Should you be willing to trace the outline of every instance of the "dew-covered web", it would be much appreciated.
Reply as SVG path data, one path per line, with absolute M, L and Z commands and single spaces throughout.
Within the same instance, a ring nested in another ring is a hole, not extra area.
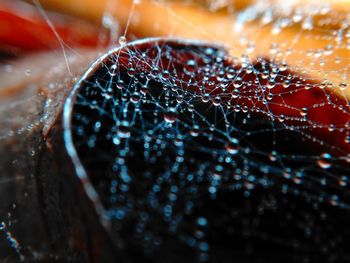
M 71 175 L 78 175 L 117 251 L 125 253 L 130 260 L 148 259 L 152 262 L 233 262 L 289 262 L 340 262 L 350 259 L 348 245 L 350 241 L 349 180 L 350 143 L 349 82 L 350 19 L 348 11 L 332 3 L 303 3 L 292 1 L 247 1 L 241 6 L 238 1 L 185 1 L 188 6 L 194 5 L 213 14 L 222 12 L 230 24 L 228 33 L 220 34 L 223 25 L 219 23 L 214 31 L 203 22 L 203 27 L 176 10 L 166 1 L 150 1 L 178 24 L 164 34 L 158 21 L 153 24 L 155 35 L 171 36 L 173 40 L 149 39 L 131 42 L 146 34 L 132 31 L 142 26 L 142 11 L 138 7 L 147 1 L 135 0 L 128 15 L 126 31 L 118 26 L 124 24 L 113 16 L 108 3 L 101 23 L 111 32 L 111 47 L 120 46 L 94 64 L 88 75 L 76 84 L 65 107 L 64 118 L 65 146 L 76 168 Z M 0 142 L 28 134 L 47 121 L 47 112 L 27 106 L 32 102 L 46 99 L 40 94 L 0 106 L 6 128 L 1 127 Z M 23 261 L 22 251 L 31 247 L 29 243 L 18 240 L 11 233 L 12 225 L 23 224 L 23 218 L 13 218 L 9 216 L 9 220 L 0 217 L 0 232 Z M 14 109 L 21 112 L 23 107 L 33 112 L 12 126 Z M 31 76 L 31 66 L 16 69 L 7 63 L 1 67 L 8 73 L 20 70 L 26 75 Z M 187 28 L 195 41 L 181 40 L 183 33 L 178 27 Z M 55 107 L 58 103 L 51 105 L 48 100 L 45 107 Z M 29 155 L 36 156 L 36 152 L 28 151 Z M 120 33 L 119 43 L 114 42 Z M 56 82 L 49 85 L 63 86 Z M 14 157 L 13 166 L 17 165 Z
M 329 92 L 302 76 L 293 74 L 285 66 L 260 58 L 251 64 L 244 64 L 228 55 L 224 49 L 198 42 L 194 42 L 151 39 L 122 46 L 97 63 L 94 70 L 78 84 L 70 103 L 65 110 L 70 112 L 71 124 L 65 127 L 72 135 L 73 143 L 68 139 L 67 149 L 74 147 L 78 152 L 71 157 L 80 159 L 85 171 L 76 170 L 86 184 L 86 176 L 90 179 L 106 211 L 99 216 L 107 217 L 111 224 L 110 230 L 120 243 L 135 247 L 145 253 L 163 253 L 171 248 L 171 240 L 192 251 L 189 256 L 201 261 L 214 260 L 231 260 L 230 255 L 241 257 L 255 257 L 276 247 L 281 248 L 272 259 L 279 259 L 284 248 L 298 251 L 296 258 L 308 259 L 307 254 L 322 247 L 321 252 L 332 258 L 332 250 L 346 254 L 343 239 L 348 239 L 348 234 L 339 233 L 338 227 L 348 229 L 347 222 L 335 226 L 330 212 L 339 209 L 347 213 L 349 206 L 347 153 L 342 143 L 336 146 L 329 133 L 345 128 L 331 123 L 323 125 L 309 117 L 310 112 L 332 111 L 340 120 L 349 118 L 343 98 L 332 97 Z M 298 108 L 295 100 L 303 100 L 303 96 L 309 97 L 308 110 Z

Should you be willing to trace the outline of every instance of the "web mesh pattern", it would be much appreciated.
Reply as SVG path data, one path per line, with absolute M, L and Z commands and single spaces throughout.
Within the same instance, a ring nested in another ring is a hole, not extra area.
M 72 136 L 72 144 L 65 147 L 74 147 L 85 170 L 81 175 L 82 181 L 90 180 L 105 210 L 102 217 L 107 217 L 111 224 L 110 232 L 121 249 L 133 248 L 154 259 L 154 255 L 168 255 L 169 262 L 177 261 L 175 249 L 181 252 L 181 257 L 196 261 L 229 262 L 234 258 L 238 260 L 277 261 L 285 259 L 285 253 L 292 255 L 290 259 L 300 262 L 323 260 L 329 261 L 350 259 L 346 246 L 350 238 L 348 177 L 349 171 L 348 140 L 344 132 L 348 127 L 349 112 L 346 100 L 329 90 L 321 83 L 316 83 L 304 76 L 290 71 L 286 64 L 261 58 L 251 61 L 244 57 L 239 59 L 232 57 L 221 47 L 187 41 L 150 39 L 146 41 L 131 43 L 113 51 L 100 62 L 91 73 L 80 81 L 73 95 L 74 100 L 70 108 L 71 125 L 67 128 Z

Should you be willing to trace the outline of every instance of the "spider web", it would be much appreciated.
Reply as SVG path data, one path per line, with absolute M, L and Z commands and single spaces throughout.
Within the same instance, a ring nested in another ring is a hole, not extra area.
M 101 215 L 112 223 L 108 230 L 114 235 L 120 235 L 120 242 L 135 246 L 146 254 L 164 253 L 169 245 L 168 235 L 195 251 L 195 260 L 228 262 L 232 257 L 266 257 L 261 250 L 271 251 L 282 242 L 284 247 L 294 250 L 296 260 L 305 260 L 318 258 L 308 256 L 321 244 L 334 243 L 334 239 L 329 240 L 326 236 L 336 233 L 326 215 L 332 206 L 348 212 L 347 174 L 349 170 L 342 155 L 335 157 L 328 152 L 342 151 L 312 135 L 315 123 L 307 119 L 307 113 L 300 109 L 296 118 L 293 109 L 282 117 L 269 110 L 273 107 L 286 107 L 285 100 L 291 94 L 305 96 L 318 89 L 316 96 L 321 102 L 310 106 L 319 111 L 328 106 L 342 114 L 344 107 L 341 102 L 333 103 L 324 89 L 320 89 L 301 77 L 291 76 L 285 65 L 277 65 L 263 59 L 245 66 L 239 62 L 231 59 L 224 49 L 198 42 L 149 39 L 123 46 L 95 64 L 95 69 L 78 83 L 69 103 L 65 106 L 66 118 L 72 118 L 72 124 L 66 125 L 67 141 L 66 149 L 75 148 L 78 155 L 72 154 L 73 159 L 80 159 L 86 171 L 76 170 L 84 183 L 90 180 L 99 197 L 94 203 L 101 202 L 105 209 Z M 235 243 L 241 239 L 252 244 L 250 250 L 243 256 L 238 253 L 243 248 Z M 321 227 L 313 222 L 326 221 L 330 232 L 323 236 Z M 284 213 L 287 208 L 293 226 L 285 224 Z M 281 221 L 272 227 L 270 221 L 281 217 Z M 276 253 L 272 260 L 281 259 L 281 253 Z M 93 196 L 90 185 L 86 189 L 88 195 Z M 236 222 L 240 215 L 245 219 L 240 223 Z M 329 258 L 335 257 L 326 248 Z M 308 219 L 302 218 L 304 213 L 310 215 Z M 232 232 L 218 236 L 231 228 Z M 337 249 L 343 251 L 339 243 Z M 253 204 L 241 207 L 248 202 Z M 320 129 L 329 129 L 329 125 Z

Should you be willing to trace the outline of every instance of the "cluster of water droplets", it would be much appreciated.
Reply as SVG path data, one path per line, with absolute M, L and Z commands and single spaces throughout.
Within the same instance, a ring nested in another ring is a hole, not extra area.
M 226 224 L 230 234 L 249 239 L 253 236 L 264 237 L 272 242 L 275 238 L 284 240 L 294 249 L 299 249 L 304 239 L 312 247 L 322 241 L 326 251 L 331 250 L 337 239 L 326 240 L 316 225 L 298 217 L 298 210 L 306 212 L 312 205 L 313 211 L 309 216 L 315 220 L 327 220 L 327 209 L 321 208 L 331 206 L 347 210 L 349 206 L 347 158 L 340 146 L 331 145 L 314 133 L 316 129 L 338 131 L 345 128 L 317 122 L 308 118 L 310 110 L 330 107 L 344 114 L 349 114 L 341 101 L 335 101 L 321 84 L 309 82 L 304 77 L 288 71 L 285 63 L 275 63 L 262 59 L 253 62 L 246 59 L 232 58 L 223 49 L 196 43 L 157 40 L 127 45 L 111 54 L 80 84 L 72 111 L 72 129 L 74 145 L 90 179 L 99 194 L 114 232 L 122 237 L 123 242 L 140 245 L 146 254 L 163 249 L 169 235 L 182 244 L 194 250 L 199 261 L 207 261 L 218 255 L 220 246 L 215 231 Z M 278 224 L 292 220 L 299 220 L 302 238 L 290 233 L 285 237 L 281 237 L 265 229 L 264 209 L 282 212 L 290 198 L 302 199 L 304 203 L 300 207 L 290 200 L 290 219 L 284 219 Z M 322 103 L 299 108 L 288 100 L 289 96 L 315 89 L 319 90 L 316 94 L 323 97 Z M 237 218 L 242 212 L 242 222 L 236 223 Z M 211 209 L 217 210 L 218 216 Z

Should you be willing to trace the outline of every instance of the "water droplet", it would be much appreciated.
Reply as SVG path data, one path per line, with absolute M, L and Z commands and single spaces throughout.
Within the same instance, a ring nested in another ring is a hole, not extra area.
M 174 123 L 177 119 L 177 112 L 176 108 L 170 108 L 163 114 L 164 120 L 168 123 Z
M 269 89 L 273 89 L 274 88 L 276 84 L 274 80 L 269 80 L 267 83 L 267 88 Z
M 129 67 L 127 73 L 128 71 L 128 75 L 131 77 L 133 77 L 136 73 L 136 69 L 133 67 Z
M 118 40 L 119 44 L 121 45 L 125 45 L 127 41 L 126 37 L 124 36 L 120 36 Z
M 280 115 L 279 114 L 278 119 L 280 122 L 284 122 L 285 120 L 285 115 L 281 114 L 283 115 Z
M 239 143 L 238 139 L 234 138 L 231 138 L 229 142 L 227 143 L 225 147 L 227 152 L 232 155 L 234 155 L 238 153 L 239 149 Z
M 144 95 L 146 95 L 148 91 L 148 87 L 146 85 L 142 85 L 141 89 L 140 87 L 140 92 Z
M 164 79 L 166 80 L 170 78 L 170 72 L 168 70 L 164 70 L 162 73 L 163 80 Z
M 130 132 L 130 125 L 128 121 L 122 121 L 118 128 L 118 134 L 120 137 L 121 138 L 129 138 L 131 133 Z
M 242 78 L 241 77 L 237 77 L 233 83 L 234 87 L 237 88 L 241 87 L 242 85 Z
M 124 88 L 124 81 L 122 80 L 118 80 L 117 84 L 117 88 L 121 90 Z
M 202 100 L 205 104 L 206 103 L 210 100 L 210 95 L 206 93 L 207 94 L 203 94 L 202 96 Z
M 269 155 L 270 162 L 271 161 L 276 161 L 277 159 L 277 152 L 276 151 L 272 151 Z
M 213 105 L 215 106 L 219 106 L 221 103 L 221 97 L 220 96 L 216 96 L 213 100 Z
M 331 167 L 331 162 L 332 156 L 328 153 L 323 153 L 322 155 L 321 153 L 320 159 L 317 160 L 317 164 L 323 169 L 327 169 Z
M 195 124 L 194 126 L 193 124 L 193 127 L 190 132 L 190 133 L 193 137 L 197 137 L 199 134 L 199 130 L 200 132 L 199 126 Z
M 342 82 L 339 84 L 339 88 L 342 90 L 346 90 L 347 86 L 347 83 L 346 82 Z
M 339 180 L 339 185 L 342 186 L 346 186 L 348 183 L 348 177 L 344 176 L 342 176 Z
M 139 102 L 141 98 L 141 97 L 139 92 L 134 92 L 131 96 L 130 98 L 131 102 L 135 103 L 135 104 Z
M 290 81 L 289 80 L 285 80 L 283 83 L 283 87 L 286 88 L 288 88 L 290 85 Z
M 301 108 L 300 111 L 300 115 L 304 117 L 307 115 L 308 111 L 308 109 L 306 108 Z
M 186 73 L 190 75 L 191 74 L 195 71 L 197 67 L 197 63 L 196 61 L 191 59 L 192 60 L 188 60 L 186 64 L 184 69 Z
M 283 72 L 283 71 L 287 70 L 287 65 L 286 61 L 284 61 L 280 64 L 279 69 L 279 70 Z

